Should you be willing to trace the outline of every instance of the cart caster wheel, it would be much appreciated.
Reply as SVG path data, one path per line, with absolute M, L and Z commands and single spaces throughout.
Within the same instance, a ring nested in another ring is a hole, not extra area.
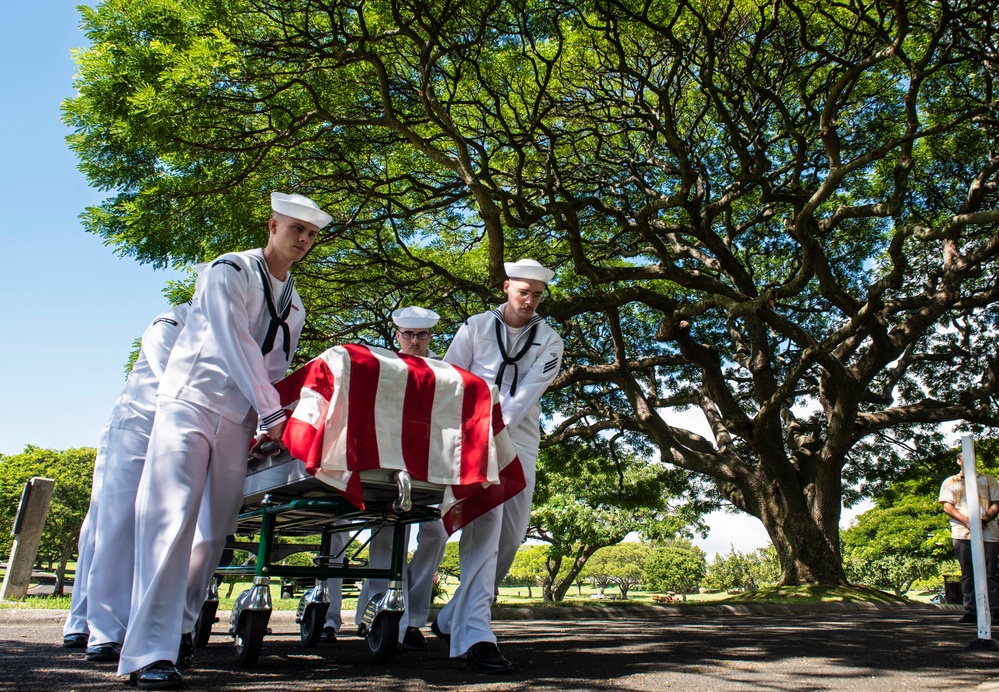
M 306 610 L 300 622 L 300 635 L 302 643 L 308 647 L 313 647 L 317 646 L 321 638 L 329 605 L 324 603 L 319 603 L 309 606 Z
M 202 607 L 193 629 L 193 644 L 195 649 L 205 648 L 209 641 L 213 625 L 218 621 L 217 615 L 218 601 L 206 601 Z
M 267 625 L 270 615 L 269 611 L 251 611 L 244 614 L 235 631 L 235 653 L 238 665 L 245 667 L 251 667 L 255 665 L 259 657 L 264 637 L 267 632 Z
M 398 645 L 399 628 L 402 613 L 385 612 L 378 615 L 372 624 L 371 628 L 365 632 L 365 640 L 367 647 L 369 662 L 376 664 L 389 662 L 396 652 Z

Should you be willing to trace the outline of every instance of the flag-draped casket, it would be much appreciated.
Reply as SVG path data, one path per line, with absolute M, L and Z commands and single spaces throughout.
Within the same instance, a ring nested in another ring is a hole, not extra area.
M 441 512 L 447 532 L 453 532 L 525 488 L 524 472 L 503 422 L 496 388 L 475 375 L 444 362 L 361 345 L 346 345 L 331 348 L 276 384 L 289 417 L 282 440 L 292 456 L 303 461 L 309 473 L 339 490 L 352 504 L 364 508 L 359 473 L 371 469 L 407 470 L 414 479 L 446 486 Z

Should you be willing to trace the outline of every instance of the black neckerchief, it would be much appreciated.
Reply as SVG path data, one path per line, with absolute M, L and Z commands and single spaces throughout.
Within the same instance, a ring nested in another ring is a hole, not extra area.
M 520 350 L 512 357 L 506 352 L 505 343 L 505 335 L 504 331 L 505 323 L 500 319 L 495 320 L 495 331 L 497 343 L 503 361 L 499 369 L 495 384 L 501 388 L 503 378 L 507 365 L 513 365 L 514 369 L 514 376 L 510 388 L 510 396 L 515 396 L 519 371 L 518 370 L 517 362 L 525 356 L 532 344 L 537 330 L 538 322 L 534 322 L 531 326 L 528 332 L 526 341 Z
M 261 347 L 262 354 L 266 355 L 273 350 L 274 344 L 278 329 L 281 328 L 283 339 L 283 348 L 286 360 L 290 360 L 290 329 L 286 321 L 291 311 L 292 296 L 294 289 L 294 278 L 289 275 L 280 298 L 280 311 L 276 308 L 273 300 L 269 276 L 263 262 L 257 259 L 257 266 L 262 282 L 266 307 L 270 316 L 270 322 Z

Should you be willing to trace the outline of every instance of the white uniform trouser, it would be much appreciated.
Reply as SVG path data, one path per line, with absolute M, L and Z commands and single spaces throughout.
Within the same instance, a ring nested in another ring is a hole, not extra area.
M 327 587 L 330 602 L 325 621 L 324 627 L 332 627 L 338 633 L 342 628 L 342 578 L 328 578 Z M 332 534 L 330 541 L 330 554 L 338 557 L 330 562 L 330 566 L 342 566 L 344 556 L 341 554 L 350 540 L 350 534 L 345 531 Z
M 407 569 L 409 583 L 407 608 L 408 618 L 408 626 L 421 628 L 426 625 L 432 603 L 433 584 L 445 552 L 448 535 L 441 520 L 420 523 L 417 532 L 417 547 Z
M 106 459 L 108 428 L 104 427 L 99 440 L 92 479 L 92 490 L 88 511 L 81 526 L 78 544 L 78 553 L 77 566 L 71 598 L 70 611 L 64 626 L 64 635 L 81 633 L 85 634 L 89 632 L 87 621 L 89 606 L 89 575 L 93 559 L 95 544 L 94 530 L 103 492 L 103 482 L 106 465 Z
M 471 646 L 479 642 L 496 643 L 497 639 L 491 628 L 491 608 L 494 601 L 496 587 L 506 575 L 523 540 L 529 523 L 536 473 L 536 458 L 521 458 L 527 484 L 524 490 L 497 507 L 463 527 L 459 544 L 460 585 L 436 619 L 440 630 L 451 636 L 450 653 L 452 657 L 463 657 Z
M 102 501 L 95 525 L 95 552 L 89 574 L 90 600 L 87 617 L 90 634 L 90 645 L 123 641 L 130 611 L 134 561 L 135 531 L 135 501 L 149 440 L 149 431 L 113 427 L 109 430 L 107 459 Z
M 185 609 L 181 629 L 182 633 L 191 633 L 208 595 L 208 588 L 215 576 L 226 542 L 234 527 L 235 515 L 228 525 L 219 524 L 219 518 L 208 508 L 213 501 L 212 477 L 210 474 L 201 501 L 192 549 L 191 562 L 189 567 Z
M 122 648 L 118 674 L 122 676 L 159 660 L 176 661 L 183 624 L 188 583 L 208 583 L 198 575 L 214 573 L 228 534 L 233 532 L 242 500 L 248 450 L 253 434 L 253 426 L 232 422 L 211 411 L 185 401 L 158 396 L 156 417 L 136 500 L 136 551 L 130 620 Z M 198 546 L 194 544 L 199 511 L 204 515 L 200 523 L 203 535 Z
M 405 612 L 399 632 L 399 642 L 403 640 L 408 627 L 420 628 L 426 625 L 431 604 L 433 581 L 444 554 L 448 536 L 441 520 L 420 523 L 417 532 L 417 548 L 407 567 L 403 571 L 403 589 Z M 391 565 L 392 549 L 392 527 L 386 527 L 372 539 L 369 548 L 369 559 L 371 567 L 388 569 Z M 375 594 L 384 592 L 388 585 L 388 579 L 367 579 L 360 590 L 354 622 L 359 625 L 370 597 Z M 407 527 L 406 542 L 408 547 L 410 531 Z

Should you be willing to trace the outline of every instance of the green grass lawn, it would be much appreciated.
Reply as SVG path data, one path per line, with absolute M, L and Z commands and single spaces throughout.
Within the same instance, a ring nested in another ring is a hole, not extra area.
M 854 602 L 888 602 L 906 600 L 889 593 L 865 587 L 775 587 L 741 594 L 715 593 L 688 594 L 686 600 L 678 595 L 672 604 L 678 607 L 705 604 Z M 598 589 L 587 586 L 578 589 L 574 586 L 567 593 L 561 606 L 601 606 L 654 604 L 654 592 L 631 590 L 626 600 L 621 598 L 617 588 L 606 588 L 601 599 Z M 514 587 L 500 587 L 497 604 L 501 606 L 545 607 L 540 588 Z M 30 596 L 22 601 L 0 602 L 1 608 L 69 609 L 70 596 Z M 220 590 L 220 613 L 230 612 L 238 594 L 250 586 L 249 582 L 234 584 L 229 596 L 229 584 L 223 584 Z M 302 592 L 297 592 L 294 598 L 280 598 L 280 587 L 274 583 L 271 590 L 275 610 L 296 610 Z M 911 591 L 904 597 L 909 600 L 928 603 L 935 593 L 927 591 Z M 356 609 L 356 588 L 350 588 L 343 601 L 343 611 Z M 449 599 L 457 587 L 457 580 L 450 577 L 444 585 Z M 440 608 L 447 599 L 438 599 L 434 605 Z

